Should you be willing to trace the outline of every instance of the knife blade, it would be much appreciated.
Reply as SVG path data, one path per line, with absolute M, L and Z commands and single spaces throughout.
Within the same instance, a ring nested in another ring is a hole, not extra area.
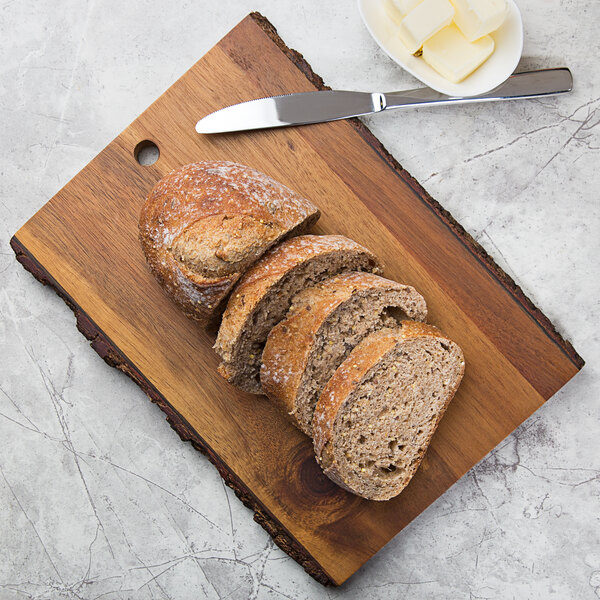
M 209 134 L 319 123 L 372 114 L 392 109 L 419 106 L 457 104 L 525 98 L 533 98 L 570 92 L 573 84 L 572 74 L 568 68 L 555 68 L 516 74 L 494 89 L 482 95 L 466 97 L 448 96 L 427 88 L 421 88 L 391 93 L 343 91 L 319 91 L 288 94 L 251 100 L 220 109 L 202 118 L 196 125 L 196 131 L 201 134 Z

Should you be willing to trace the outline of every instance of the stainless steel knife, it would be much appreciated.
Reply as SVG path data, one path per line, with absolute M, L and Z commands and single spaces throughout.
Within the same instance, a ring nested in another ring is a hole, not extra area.
M 482 95 L 467 97 L 454 97 L 445 95 L 428 88 L 423 88 L 391 93 L 375 93 L 348 91 L 321 91 L 275 96 L 248 101 L 218 110 L 202 118 L 196 125 L 196 132 L 207 134 L 299 125 L 337 120 L 371 114 L 393 109 L 417 106 L 456 104 L 548 96 L 571 91 L 573 82 L 572 75 L 568 68 L 555 68 L 515 74 L 495 89 Z

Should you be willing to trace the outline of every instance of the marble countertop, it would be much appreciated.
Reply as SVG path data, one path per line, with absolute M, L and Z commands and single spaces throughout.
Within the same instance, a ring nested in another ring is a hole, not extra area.
M 204 457 L 179 440 L 160 412 L 129 379 L 105 365 L 75 328 L 74 315 L 52 290 L 44 288 L 17 264 L 7 242 L 18 228 L 166 88 L 251 10 L 259 10 L 272 21 L 287 44 L 299 50 L 333 88 L 383 91 L 415 87 L 415 80 L 388 59 L 368 36 L 353 2 L 338 0 L 291 3 L 268 0 L 226 2 L 175 0 L 168 5 L 161 1 L 65 0 L 59 3 L 7 0 L 0 5 L 0 110 L 3 140 L 0 163 L 0 599 L 306 599 L 313 598 L 600 599 L 600 375 L 599 310 L 600 200 L 600 36 L 600 3 L 583 0 L 521 0 L 526 39 L 520 70 L 567 65 L 574 71 L 575 89 L 569 96 L 509 103 L 393 112 L 366 119 L 368 125 L 390 151 L 490 253 L 587 361 L 585 369 L 372 559 L 340 589 L 323 589 L 273 543 Z

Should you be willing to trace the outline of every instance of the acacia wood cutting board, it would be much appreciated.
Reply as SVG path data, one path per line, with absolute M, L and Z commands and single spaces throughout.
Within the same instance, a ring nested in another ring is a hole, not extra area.
M 259 132 L 203 137 L 193 131 L 198 118 L 224 105 L 257 97 L 325 88 L 321 80 L 299 54 L 287 48 L 266 19 L 254 12 L 238 25 L 97 156 L 18 231 L 11 242 L 19 261 L 41 281 L 52 285 L 76 312 L 79 327 L 102 357 L 131 376 L 165 412 L 174 429 L 206 455 L 278 544 L 320 582 L 340 584 L 549 398 L 583 366 L 583 360 L 486 253 L 385 150 L 365 126 L 357 120 Z M 148 192 L 159 178 L 182 164 L 205 159 L 226 159 L 256 167 L 312 200 L 324 213 L 315 231 L 348 235 L 384 259 L 386 276 L 415 286 L 426 298 L 431 321 L 462 346 L 466 359 L 466 375 L 413 481 L 399 497 L 387 502 L 366 501 L 341 490 L 320 473 L 309 441 L 261 397 L 239 393 L 217 375 L 217 358 L 211 348 L 216 334 L 204 331 L 177 311 L 148 271 L 137 238 L 137 217 Z M 161 158 L 152 167 L 139 165 L 133 151 L 143 139 L 157 143 Z

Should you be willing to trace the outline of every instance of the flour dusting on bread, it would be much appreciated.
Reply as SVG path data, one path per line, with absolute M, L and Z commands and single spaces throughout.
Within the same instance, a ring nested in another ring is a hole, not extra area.
M 172 298 L 189 316 L 205 324 L 217 317 L 234 283 L 269 248 L 286 237 L 301 233 L 318 219 L 319 211 L 311 202 L 265 174 L 246 166 L 226 161 L 207 161 L 186 165 L 166 175 L 155 185 L 142 209 L 139 222 L 140 240 L 150 268 Z

